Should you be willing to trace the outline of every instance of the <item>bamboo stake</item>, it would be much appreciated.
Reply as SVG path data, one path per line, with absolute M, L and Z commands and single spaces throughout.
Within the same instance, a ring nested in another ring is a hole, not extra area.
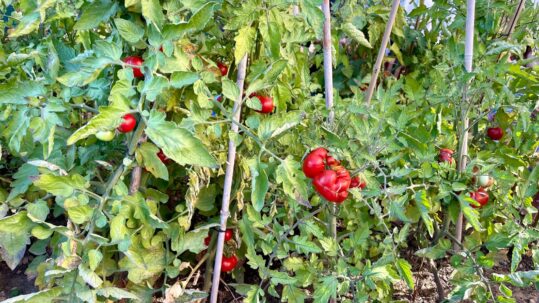
M 462 100 L 461 109 L 462 128 L 461 139 L 458 155 L 458 172 L 461 173 L 465 170 L 467 164 L 468 150 L 468 139 L 469 131 L 468 133 L 469 123 L 468 113 L 469 107 L 466 103 L 468 98 L 467 97 L 468 83 L 465 84 Z M 467 72 L 472 72 L 473 50 L 474 31 L 475 11 L 475 0 L 467 0 L 467 14 L 466 21 L 465 44 L 464 64 Z M 464 220 L 462 211 L 459 213 L 456 224 L 456 238 L 460 243 L 462 240 L 463 224 Z M 458 245 L 454 242 L 454 249 L 457 250 L 459 249 Z
M 385 29 L 380 47 L 375 64 L 373 68 L 371 79 L 366 95 L 366 101 L 367 105 L 370 105 L 373 93 L 376 86 L 378 76 L 385 53 L 389 39 L 395 20 L 398 9 L 401 0 L 393 0 L 388 22 Z
M 218 234 L 213 276 L 210 303 L 216 303 L 218 298 L 218 292 L 220 280 L 221 266 L 225 236 L 224 230 L 225 232 L 227 225 L 227 220 L 229 216 L 229 208 L 231 192 L 236 154 L 236 145 L 234 140 L 230 137 L 229 143 L 226 169 L 222 202 L 222 206 L 220 214 L 220 230 Z M 238 133 L 238 125 L 240 118 L 241 110 L 240 110 L 247 64 L 247 53 L 240 61 L 238 66 L 237 83 L 239 94 L 234 104 L 233 109 L 234 116 L 232 118 L 231 128 L 233 132 Z
M 333 94 L 333 73 L 332 66 L 333 68 L 332 51 L 331 22 L 330 0 L 323 0 L 322 9 L 325 19 L 323 27 L 323 38 L 324 70 L 325 97 L 326 107 L 329 111 L 327 122 L 330 127 L 332 127 L 334 123 Z M 330 208 L 330 214 L 328 217 L 329 222 L 328 227 L 329 232 L 334 240 L 337 241 L 337 225 L 336 214 L 338 210 L 337 205 L 333 204 Z M 336 302 L 336 298 L 333 295 L 329 302 L 334 303 Z
M 328 118 L 328 124 L 332 125 L 334 121 L 333 100 L 333 83 L 332 60 L 332 48 L 331 27 L 330 0 L 324 0 L 322 6 L 323 13 L 325 19 L 323 29 L 323 43 L 324 65 L 325 94 L 326 104 L 326 108 L 330 110 Z

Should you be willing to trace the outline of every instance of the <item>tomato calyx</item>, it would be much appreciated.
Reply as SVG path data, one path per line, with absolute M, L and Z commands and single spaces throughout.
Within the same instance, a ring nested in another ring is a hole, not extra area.
M 123 121 L 117 128 L 119 132 L 124 133 L 132 132 L 136 125 L 136 117 L 131 114 L 127 114 L 122 117 Z

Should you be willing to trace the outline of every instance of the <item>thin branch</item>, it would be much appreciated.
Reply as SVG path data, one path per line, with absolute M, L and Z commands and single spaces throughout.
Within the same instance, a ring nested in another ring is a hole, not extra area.
M 236 143 L 234 139 L 230 137 L 229 142 L 227 161 L 227 165 L 225 173 L 224 187 L 223 191 L 222 206 L 220 214 L 220 231 L 218 234 L 216 253 L 212 283 L 210 302 L 215 303 L 217 302 L 218 292 L 220 281 L 221 266 L 224 244 L 225 233 L 221 231 L 226 231 L 227 221 L 229 214 L 229 209 L 230 199 L 236 155 Z M 237 86 L 239 90 L 239 94 L 234 106 L 234 115 L 231 121 L 239 121 L 241 112 L 239 107 L 241 106 L 241 97 L 243 93 L 244 84 L 247 65 L 247 55 L 246 53 L 239 63 L 237 77 Z M 238 124 L 231 123 L 231 129 L 234 133 L 238 134 Z
M 371 79 L 366 95 L 366 101 L 367 105 L 370 105 L 373 93 L 376 86 L 378 76 L 385 53 L 389 39 L 396 16 L 400 2 L 400 0 L 393 0 L 388 22 L 385 29 L 380 47 L 371 77 Z

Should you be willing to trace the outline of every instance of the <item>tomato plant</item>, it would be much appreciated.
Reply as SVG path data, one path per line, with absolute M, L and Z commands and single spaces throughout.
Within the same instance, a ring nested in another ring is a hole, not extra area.
M 421 294 L 422 269 L 429 267 L 428 276 L 450 272 L 444 298 L 449 302 L 513 302 L 512 292 L 520 287 L 535 287 L 539 280 L 538 218 L 539 74 L 536 63 L 538 7 L 527 1 L 509 33 L 516 4 L 502 1 L 476 1 L 473 72 L 463 69 L 466 1 L 420 2 L 398 9 L 370 106 L 365 100 L 390 10 L 388 2 L 338 0 L 331 7 L 331 39 L 323 39 L 324 14 L 319 8 L 321 1 L 225 1 L 7 0 L 0 3 L 0 123 L 0 260 L 13 270 L 23 267 L 39 291 L 12 298 L 10 302 L 137 302 L 202 300 L 210 291 L 215 249 L 205 239 L 221 220 L 220 208 L 229 195 L 230 205 L 224 221 L 235 229 L 224 234 L 226 256 L 221 263 L 228 293 L 245 302 L 381 302 L 402 300 L 397 293 Z M 333 108 L 325 107 L 324 44 L 332 50 Z M 454 230 L 461 212 L 465 222 L 462 242 L 455 238 Z M 224 194 L 227 163 L 234 168 L 228 195 Z M 236 147 L 235 161 L 229 161 L 229 146 Z

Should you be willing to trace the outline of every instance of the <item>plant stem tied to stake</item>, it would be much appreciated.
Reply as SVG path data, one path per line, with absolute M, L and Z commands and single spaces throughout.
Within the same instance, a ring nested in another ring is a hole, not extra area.
M 458 157 L 458 172 L 461 173 L 465 170 L 467 162 L 468 152 L 468 134 L 469 122 L 468 113 L 469 107 L 467 103 L 467 98 L 468 82 L 465 85 L 461 107 L 462 130 Z M 467 13 L 466 22 L 465 45 L 465 49 L 464 60 L 465 68 L 468 73 L 472 72 L 473 50 L 474 29 L 475 11 L 475 0 L 467 0 Z M 456 238 L 459 242 L 462 241 L 463 224 L 464 220 L 462 212 L 460 212 L 456 224 Z M 454 243 L 454 249 L 457 250 L 459 249 L 458 245 Z
M 225 236 L 224 230 L 225 231 L 227 227 L 227 221 L 229 214 L 229 206 L 236 154 L 236 142 L 230 137 L 227 160 L 227 165 L 225 173 L 224 188 L 223 193 L 222 206 L 220 214 L 220 231 L 218 235 L 215 259 L 212 283 L 210 302 L 215 303 L 217 302 L 218 292 L 220 280 L 221 266 Z M 234 115 L 233 120 L 239 123 L 241 111 L 240 110 L 247 64 L 247 53 L 239 62 L 237 78 L 237 85 L 239 90 L 239 94 L 234 104 L 233 111 Z M 234 123 L 231 123 L 231 128 L 233 132 L 238 133 L 238 125 Z
M 375 64 L 373 68 L 371 79 L 366 95 L 366 101 L 367 105 L 370 105 L 373 93 L 376 86 L 378 76 L 385 53 L 389 39 L 395 20 L 398 9 L 401 0 L 393 0 L 388 22 L 385 29 L 382 39 L 380 47 Z

